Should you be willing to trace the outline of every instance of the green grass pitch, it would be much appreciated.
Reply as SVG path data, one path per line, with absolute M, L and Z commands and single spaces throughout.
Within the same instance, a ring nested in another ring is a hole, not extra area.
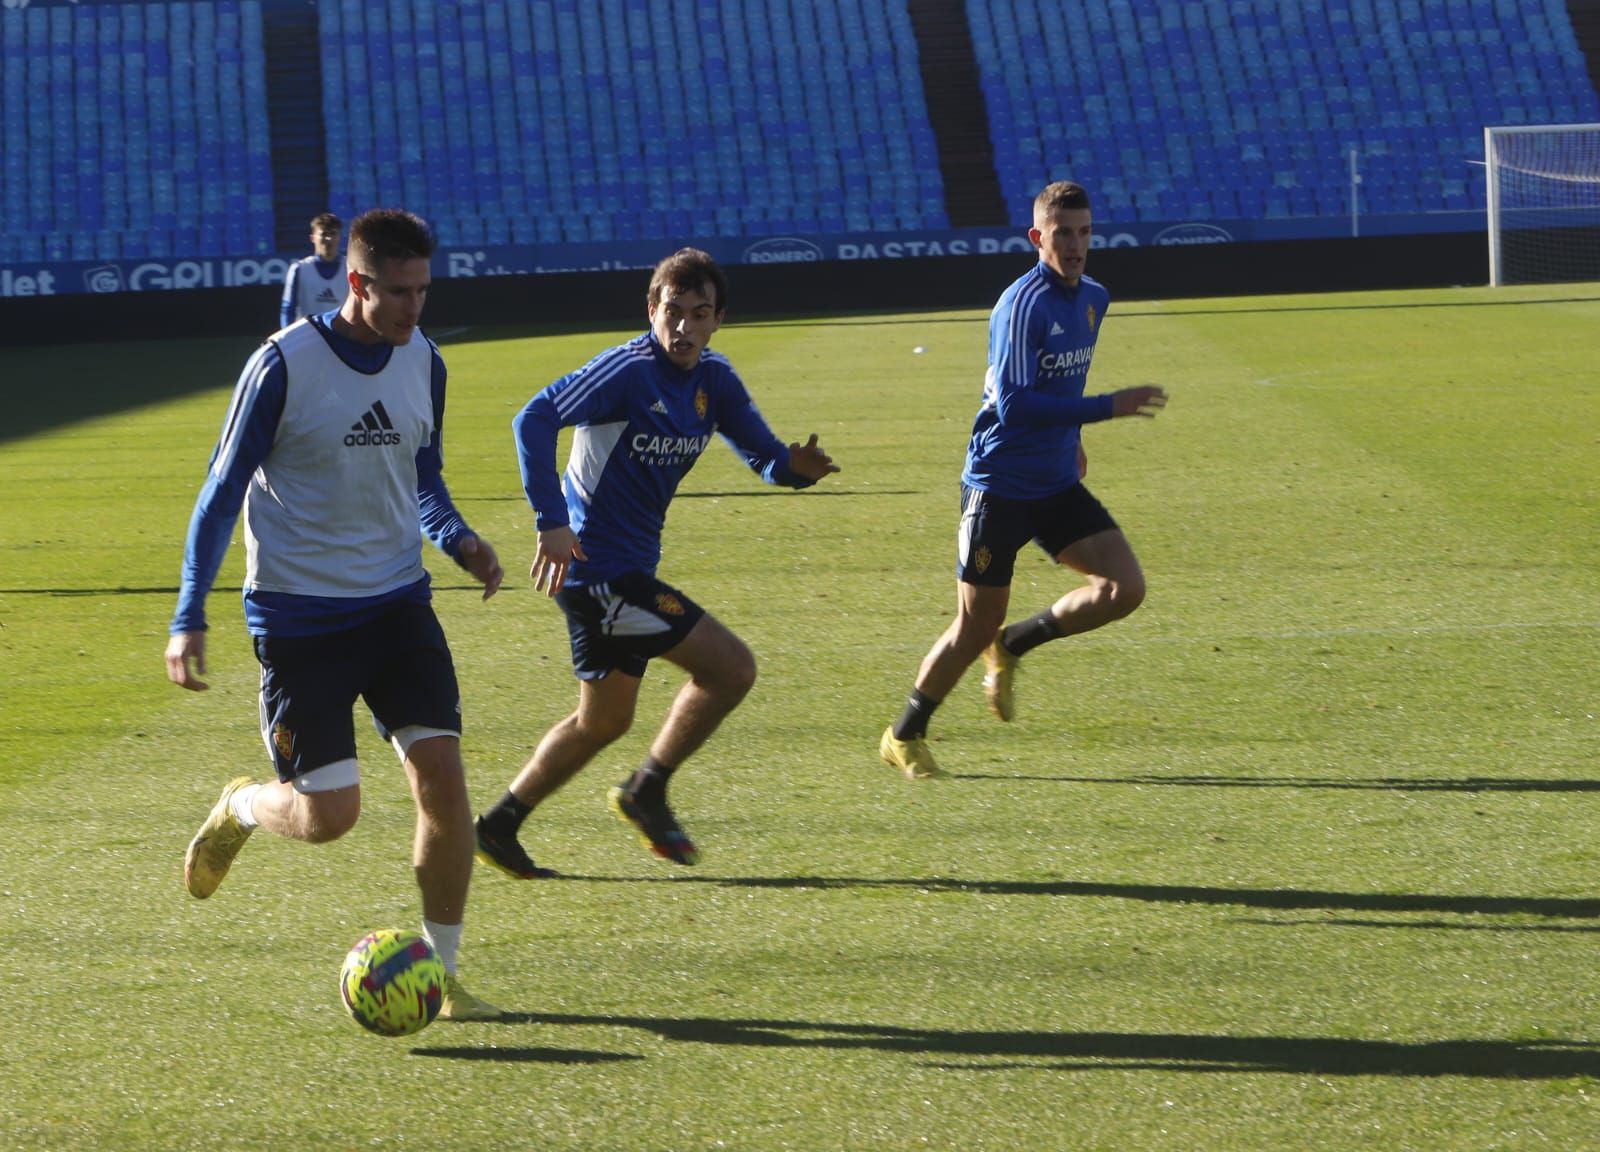
M 912 785 L 878 762 L 875 744 L 952 609 L 957 476 L 983 373 L 986 330 L 981 312 L 733 322 L 716 338 L 786 440 L 816 431 L 845 471 L 806 494 L 764 488 L 720 445 L 692 472 L 669 518 L 662 571 L 750 642 L 762 671 L 753 695 L 674 783 L 675 806 L 705 853 L 695 870 L 654 861 L 604 809 L 604 791 L 639 760 L 680 676 L 653 665 L 634 731 L 532 818 L 525 840 L 564 879 L 523 884 L 477 872 L 462 958 L 468 987 L 517 1014 L 505 1024 L 434 1026 L 407 1041 L 372 1038 L 344 1016 L 335 983 L 344 951 L 368 928 L 416 924 L 409 797 L 393 755 L 361 724 L 367 810 L 349 837 L 317 848 L 256 836 L 215 898 L 196 903 L 181 890 L 182 849 L 227 778 L 268 769 L 255 721 L 256 673 L 237 604 L 243 545 L 236 540 L 211 603 L 210 693 L 192 696 L 165 682 L 161 660 L 188 516 L 248 341 L 8 350 L 1 387 L 15 419 L 0 444 L 0 966 L 11 992 L 0 1037 L 0 1146 L 10 1149 L 1284 1149 L 1574 1149 L 1600 1143 L 1600 393 L 1594 370 L 1600 287 L 1114 303 L 1090 380 L 1095 391 L 1155 380 L 1172 392 L 1163 416 L 1088 429 L 1089 483 L 1122 522 L 1149 572 L 1149 600 L 1131 620 L 1033 653 L 1021 667 L 1017 721 L 991 720 L 972 672 L 937 716 L 935 750 L 955 779 Z M 644 324 L 605 333 L 462 332 L 448 336 L 447 478 L 467 518 L 497 545 L 512 579 L 488 604 L 438 555 L 429 558 L 463 685 L 470 783 L 477 806 L 494 800 L 537 738 L 576 698 L 559 614 L 527 581 L 532 542 L 508 422 L 533 391 Z M 1072 582 L 1033 552 L 1020 559 L 1013 613 L 1037 610 Z

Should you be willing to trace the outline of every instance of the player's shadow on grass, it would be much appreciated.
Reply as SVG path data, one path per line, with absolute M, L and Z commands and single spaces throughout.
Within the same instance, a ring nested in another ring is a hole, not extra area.
M 955 777 L 965 780 L 1037 782 L 1103 785 L 1240 788 L 1283 788 L 1480 793 L 1485 792 L 1528 792 L 1573 793 L 1600 792 L 1600 780 L 1498 778 L 1384 777 L 1351 778 L 1329 777 L 1176 775 L 1143 774 L 1109 777 L 1010 775 L 998 773 L 957 773 Z
M 1023 1067 L 1050 1069 L 1143 1069 L 1340 1076 L 1468 1077 L 1498 1079 L 1566 1079 L 1579 1076 L 1600 1077 L 1600 1045 L 1577 1041 L 1462 1040 L 1416 1043 L 1341 1038 L 1034 1031 L 972 1031 L 789 1020 L 528 1013 L 507 1015 L 508 1022 L 550 1026 L 633 1028 L 670 1042 L 754 1047 L 881 1051 L 909 1055 L 932 1067 L 989 1070 Z M 500 1047 L 489 1049 L 425 1049 L 418 1053 L 485 1060 L 539 1061 L 549 1049 Z
M 1342 918 L 1292 919 L 1241 918 L 1239 922 L 1284 927 L 1303 926 L 1324 927 L 1348 927 L 1364 929 L 1413 929 L 1476 932 L 1533 932 L 1559 934 L 1600 933 L 1600 925 L 1533 924 L 1525 923 L 1480 923 L 1433 920 L 1385 920 Z
M 411 1055 L 453 1059 L 489 1061 L 508 1059 L 507 1052 L 515 1054 L 509 1058 L 522 1062 L 574 1065 L 597 1064 L 639 1060 L 644 1058 L 634 1054 L 546 1047 L 528 1047 L 511 1049 L 458 1046 L 412 1047 Z M 521 1016 L 510 1016 L 509 1020 L 520 1021 Z
M 1232 906 L 1285 910 L 1328 909 L 1377 912 L 1431 912 L 1464 915 L 1526 915 L 1571 919 L 1600 919 L 1600 898 L 1539 897 L 1376 892 L 1368 893 L 1306 889 L 1236 888 L 1172 885 L 1147 885 L 1058 880 L 969 880 L 950 878 L 873 878 L 804 876 L 736 877 L 688 876 L 654 877 L 572 876 L 564 880 L 609 883 L 708 884 L 729 887 L 807 890 L 897 888 L 922 892 L 957 893 L 997 896 L 1045 896 L 1122 899 L 1156 903 Z

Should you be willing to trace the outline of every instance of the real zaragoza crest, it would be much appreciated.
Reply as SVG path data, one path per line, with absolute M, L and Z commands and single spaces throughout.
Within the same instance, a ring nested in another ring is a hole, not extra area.
M 282 760 L 288 761 L 292 759 L 294 754 L 294 736 L 292 730 L 282 723 L 276 723 L 272 730 L 272 737 L 273 745 Z
M 703 419 L 706 415 L 708 410 L 709 400 L 707 395 L 703 388 L 697 388 L 694 399 L 694 405 L 697 416 Z
M 1096 309 L 1092 305 L 1088 305 L 1086 311 L 1086 319 L 1088 328 L 1092 332 L 1095 328 L 1097 317 Z
M 656 595 L 655 602 L 657 610 L 665 615 L 680 616 L 684 615 L 684 608 L 682 602 L 672 594 L 663 592 Z M 703 392 L 697 396 L 697 407 L 703 397 Z
M 980 546 L 977 550 L 974 556 L 974 561 L 977 572 L 981 574 L 985 572 L 991 561 L 992 555 L 989 549 L 985 546 Z

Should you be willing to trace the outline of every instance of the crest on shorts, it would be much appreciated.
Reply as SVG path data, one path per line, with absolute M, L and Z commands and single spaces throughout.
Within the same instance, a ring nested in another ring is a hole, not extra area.
M 697 388 L 694 398 L 694 405 L 697 416 L 703 419 L 707 414 L 709 403 L 709 399 L 707 394 L 703 388 Z
M 1097 321 L 1098 315 L 1093 305 L 1087 305 L 1086 312 L 1086 320 L 1088 329 L 1093 333 Z
M 992 557 L 990 550 L 985 546 L 980 546 L 976 551 L 974 555 L 974 564 L 977 572 L 980 574 L 984 573 L 990 564 Z
M 666 592 L 656 594 L 655 604 L 658 611 L 665 615 L 674 616 L 683 616 L 685 611 L 683 604 L 676 596 Z
M 294 755 L 294 735 L 291 729 L 285 724 L 279 722 L 274 725 L 272 731 L 272 740 L 273 746 L 281 759 L 285 761 L 292 760 Z

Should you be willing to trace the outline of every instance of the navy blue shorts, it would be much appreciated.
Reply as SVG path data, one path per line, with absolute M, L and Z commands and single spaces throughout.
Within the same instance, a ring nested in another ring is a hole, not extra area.
M 442 629 L 431 605 L 407 602 L 352 630 L 301 637 L 254 636 L 255 653 L 261 665 L 260 713 L 263 727 L 280 781 L 289 781 L 327 764 L 355 757 L 356 748 L 352 708 L 358 697 L 364 699 L 383 738 L 404 727 L 419 726 L 460 733 L 461 723 L 459 691 L 451 655 Z
M 966 584 L 1004 588 L 1012 583 L 1016 554 L 1031 539 L 1053 560 L 1066 547 L 1089 536 L 1119 527 L 1106 509 L 1081 482 L 1054 496 L 1028 500 L 1007 498 L 963 485 L 961 489 L 962 510 L 958 538 L 957 579 Z
M 575 672 L 580 680 L 599 680 L 615 669 L 634 677 L 642 677 L 650 659 L 660 656 L 679 645 L 704 615 L 704 609 L 677 590 L 643 572 L 630 572 L 602 584 L 564 588 L 555 598 L 566 615 Z

